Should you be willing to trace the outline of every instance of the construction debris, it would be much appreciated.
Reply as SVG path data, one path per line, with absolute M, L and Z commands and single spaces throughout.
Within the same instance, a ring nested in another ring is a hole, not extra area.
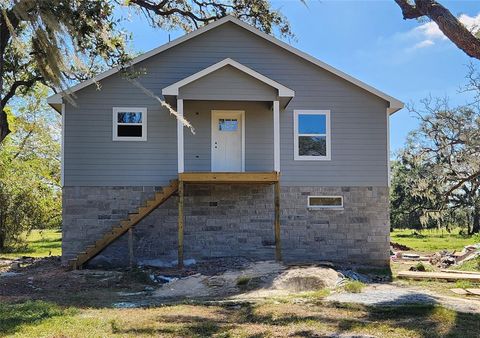
M 480 273 L 476 274 L 460 273 L 433 272 L 428 272 L 406 271 L 402 271 L 398 273 L 398 277 L 401 278 L 419 280 L 425 279 L 453 281 L 461 280 L 465 280 L 473 282 L 480 282 Z
M 345 277 L 345 279 L 355 280 L 353 281 L 359 281 L 363 283 L 367 283 L 371 282 L 370 278 L 364 275 L 350 269 L 346 270 L 342 270 L 338 271 Z
M 392 256 L 393 261 L 394 260 L 401 259 L 399 260 L 416 261 L 430 261 L 430 257 L 428 256 L 420 256 L 419 254 L 409 253 L 404 253 L 400 251 L 399 251 L 394 254 L 396 255 Z
M 480 244 L 476 244 L 472 245 L 464 246 L 464 249 L 460 252 L 455 252 L 457 251 L 450 252 L 446 250 L 443 250 L 434 254 L 430 259 L 430 264 L 443 268 L 447 268 L 454 265 L 459 265 L 469 260 L 474 259 L 477 257 L 480 257 Z
M 441 267 L 442 268 L 446 268 L 456 263 L 455 256 L 454 258 L 453 253 L 451 253 L 446 250 L 442 250 L 442 251 L 435 253 L 430 259 L 430 263 L 435 266 Z
M 390 241 L 390 245 L 393 250 L 400 251 L 410 251 L 413 250 L 409 247 L 405 245 L 399 243 L 391 242 Z

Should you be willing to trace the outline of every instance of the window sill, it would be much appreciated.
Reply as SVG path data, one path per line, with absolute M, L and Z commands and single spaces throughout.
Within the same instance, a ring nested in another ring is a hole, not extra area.
M 131 138 L 125 137 L 127 138 L 115 138 L 111 141 L 115 142 L 119 141 L 121 142 L 128 141 L 132 141 L 137 142 L 142 141 L 146 142 L 147 140 L 148 139 L 140 138 Z
M 310 206 L 306 208 L 309 210 L 313 210 L 311 211 L 320 210 L 328 210 L 339 211 L 343 211 L 344 209 L 344 207 L 338 207 L 320 206 Z
M 329 161 L 332 159 L 329 157 L 324 157 L 306 156 L 295 156 L 294 159 L 296 161 Z

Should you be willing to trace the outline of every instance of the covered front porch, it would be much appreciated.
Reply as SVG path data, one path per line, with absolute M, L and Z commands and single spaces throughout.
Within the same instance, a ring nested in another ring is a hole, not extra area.
M 179 116 L 186 119 L 192 124 L 195 131 L 191 132 L 186 129 L 181 119 L 177 119 L 178 193 L 178 258 L 179 266 L 183 266 L 184 254 L 183 244 L 185 221 L 184 211 L 185 203 L 185 185 L 190 184 L 258 184 L 274 186 L 274 213 L 275 255 L 277 260 L 281 260 L 280 219 L 280 113 L 294 96 L 294 91 L 255 71 L 231 59 L 225 59 L 163 89 L 162 93 L 169 103 L 175 107 Z

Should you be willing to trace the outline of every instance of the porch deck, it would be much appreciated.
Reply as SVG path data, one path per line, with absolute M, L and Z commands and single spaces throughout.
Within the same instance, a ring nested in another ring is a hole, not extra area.
M 279 182 L 280 173 L 275 171 L 270 172 L 189 172 L 179 173 L 179 181 L 185 183 L 212 183 L 235 184 L 273 184 Z

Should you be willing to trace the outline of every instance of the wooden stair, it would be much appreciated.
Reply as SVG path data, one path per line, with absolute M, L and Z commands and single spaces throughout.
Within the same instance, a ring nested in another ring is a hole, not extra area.
M 168 186 L 163 188 L 162 192 L 156 192 L 154 198 L 147 201 L 145 205 L 139 207 L 135 213 L 129 213 L 127 218 L 121 221 L 101 238 L 93 244 L 86 247 L 84 252 L 79 253 L 76 258 L 68 260 L 68 264 L 71 269 L 80 269 L 84 264 L 97 255 L 110 244 L 138 223 L 173 195 L 178 189 L 178 180 L 172 180 Z

